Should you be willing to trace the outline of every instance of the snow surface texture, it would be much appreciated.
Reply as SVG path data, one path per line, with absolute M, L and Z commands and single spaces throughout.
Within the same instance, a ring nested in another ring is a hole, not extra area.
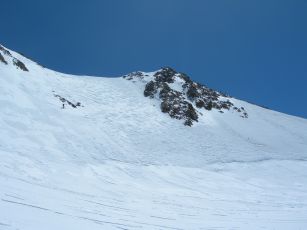
M 203 108 L 198 110 L 203 113 L 192 128 L 160 111 L 160 101 L 143 96 L 146 81 L 129 81 L 123 78 L 104 78 L 68 75 L 49 70 L 12 51 L 10 56 L 2 48 L 0 52 L 5 62 L 0 62 L 0 229 L 44 230 L 65 229 L 130 229 L 292 229 L 307 229 L 307 120 L 268 110 L 233 98 L 228 99 L 239 108 L 244 107 L 248 113 L 248 119 L 242 119 L 235 110 L 226 110 L 222 113 L 215 109 L 208 111 Z M 27 70 L 15 64 L 17 59 L 22 62 Z

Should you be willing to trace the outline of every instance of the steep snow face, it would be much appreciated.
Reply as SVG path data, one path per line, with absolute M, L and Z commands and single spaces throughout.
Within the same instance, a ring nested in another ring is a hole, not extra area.
M 163 89 L 157 77 L 162 70 L 149 73 L 131 74 L 125 77 L 113 78 L 75 76 L 59 73 L 42 67 L 17 53 L 2 47 L 0 55 L 0 229 L 195 229 L 273 229 L 306 229 L 307 197 L 307 120 L 268 110 L 221 94 L 211 103 L 227 102 L 229 109 L 213 106 L 209 111 L 207 101 L 201 95 L 188 98 L 188 88 L 183 89 L 187 80 L 176 73 L 172 77 L 172 81 L 162 81 L 171 89 L 167 92 L 182 92 L 182 100 L 192 104 L 198 119 L 192 119 L 191 127 L 182 125 L 187 119 L 172 119 L 173 104 L 163 113 L 160 104 L 170 96 L 159 96 Z M 144 95 L 146 87 L 152 80 L 154 87 L 148 96 Z M 242 111 L 236 111 L 242 107 L 249 114 L 247 119 Z M 202 106 L 197 106 L 198 100 L 204 100 Z

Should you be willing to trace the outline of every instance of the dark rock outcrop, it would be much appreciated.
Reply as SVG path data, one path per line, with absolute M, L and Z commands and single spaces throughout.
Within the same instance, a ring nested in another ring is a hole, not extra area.
M 5 64 L 9 64 L 7 62 L 1 53 L 0 54 L 0 62 L 4 63 Z
M 12 56 L 10 52 L 1 45 L 0 46 L 0 51 L 1 51 L 6 55 L 7 55 L 11 57 Z
M 13 64 L 17 66 L 19 68 L 24 71 L 29 71 L 25 65 L 24 63 L 19 60 L 15 58 L 13 60 Z
M 240 116 L 247 119 L 248 115 L 242 106 L 240 109 L 236 107 L 235 108 L 233 103 L 229 100 L 229 96 L 218 92 L 203 85 L 192 81 L 189 76 L 183 73 L 179 73 L 168 66 L 157 71 L 149 78 L 150 80 L 146 83 L 144 91 L 144 97 L 155 98 L 161 100 L 160 108 L 163 113 L 168 113 L 170 117 L 181 120 L 184 120 L 184 124 L 188 126 L 192 126 L 194 122 L 197 122 L 200 114 L 199 109 L 204 109 L 209 111 L 216 108 L 220 113 L 224 113 L 224 110 L 230 110 L 231 108 L 242 115 Z M 149 76 L 142 72 L 135 72 L 124 76 L 125 79 L 133 81 L 137 79 L 146 82 L 146 77 Z M 174 83 L 177 86 L 173 86 Z
M 59 99 L 63 104 L 67 103 L 69 105 L 74 108 L 76 108 L 82 105 L 81 104 L 80 102 L 75 103 L 75 104 L 65 98 L 60 96 L 61 95 L 55 94 L 53 95 L 58 98 L 59 98 Z
M 160 90 L 159 97 L 161 100 L 161 111 L 170 115 L 170 117 L 185 121 L 185 125 L 187 125 L 191 126 L 193 123 L 193 121 L 198 121 L 198 115 L 193 106 L 190 102 L 186 101 L 182 92 L 179 92 L 170 88 L 166 83 L 161 83 L 160 87 L 159 88 Z
M 153 98 L 156 93 L 157 93 L 157 89 L 158 87 L 156 83 L 152 81 L 148 82 L 145 86 L 144 95 L 145 97 L 149 97 Z
M 26 67 L 24 63 L 17 59 L 18 58 L 13 57 L 9 50 L 5 49 L 1 44 L 0 47 L 0 51 L 6 56 L 10 56 L 8 57 L 13 58 L 13 65 L 18 66 L 16 67 L 24 71 L 29 71 L 27 67 Z M 6 64 L 8 64 L 8 63 L 5 59 L 3 55 L 0 52 L 0 61 Z
M 155 73 L 154 76 L 156 81 L 159 82 L 163 82 L 172 83 L 174 82 L 174 78 L 177 73 L 176 71 L 169 67 L 165 67 Z

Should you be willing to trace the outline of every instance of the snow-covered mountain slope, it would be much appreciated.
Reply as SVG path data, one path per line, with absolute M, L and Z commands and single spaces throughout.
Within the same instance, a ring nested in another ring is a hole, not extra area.
M 161 104 L 166 98 L 159 96 L 164 87 L 156 83 L 146 98 L 143 93 L 150 81 L 157 82 L 155 77 L 159 71 L 148 73 L 140 72 L 117 78 L 110 78 L 66 75 L 44 68 L 19 54 L 2 47 L 0 53 L 0 229 L 231 229 L 307 229 L 307 120 L 269 110 L 219 94 L 211 111 L 206 106 L 195 106 L 201 98 L 205 105 L 209 100 L 206 95 L 188 98 L 181 79 L 176 75 L 174 82 L 166 82 L 170 89 L 181 92 L 182 114 L 187 114 L 184 106 L 191 103 L 197 115 L 197 121 L 193 120 L 191 127 L 183 125 L 186 116 L 181 120 L 172 118 L 173 111 L 177 112 L 175 103 L 161 113 Z M 215 107 L 228 100 L 230 107 L 226 109 Z M 248 117 L 238 111 L 242 106 Z

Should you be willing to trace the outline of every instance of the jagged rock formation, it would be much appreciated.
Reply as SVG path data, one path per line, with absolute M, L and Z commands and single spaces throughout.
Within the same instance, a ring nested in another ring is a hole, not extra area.
M 192 126 L 193 122 L 197 122 L 202 109 L 209 110 L 216 109 L 223 113 L 223 110 L 228 110 L 232 109 L 238 112 L 242 118 L 247 118 L 248 114 L 243 107 L 239 108 L 235 107 L 233 103 L 229 99 L 230 97 L 207 87 L 201 84 L 192 81 L 186 74 L 177 72 L 168 66 L 157 71 L 151 76 L 142 72 L 135 72 L 124 76 L 125 79 L 130 80 L 136 79 L 143 80 L 146 84 L 144 90 L 144 97 L 156 98 L 161 101 L 160 107 L 162 112 L 167 113 L 173 118 L 184 120 L 184 125 Z
M 25 65 L 24 63 L 19 60 L 15 58 L 13 60 L 13 64 L 19 68 L 24 71 L 29 71 Z

